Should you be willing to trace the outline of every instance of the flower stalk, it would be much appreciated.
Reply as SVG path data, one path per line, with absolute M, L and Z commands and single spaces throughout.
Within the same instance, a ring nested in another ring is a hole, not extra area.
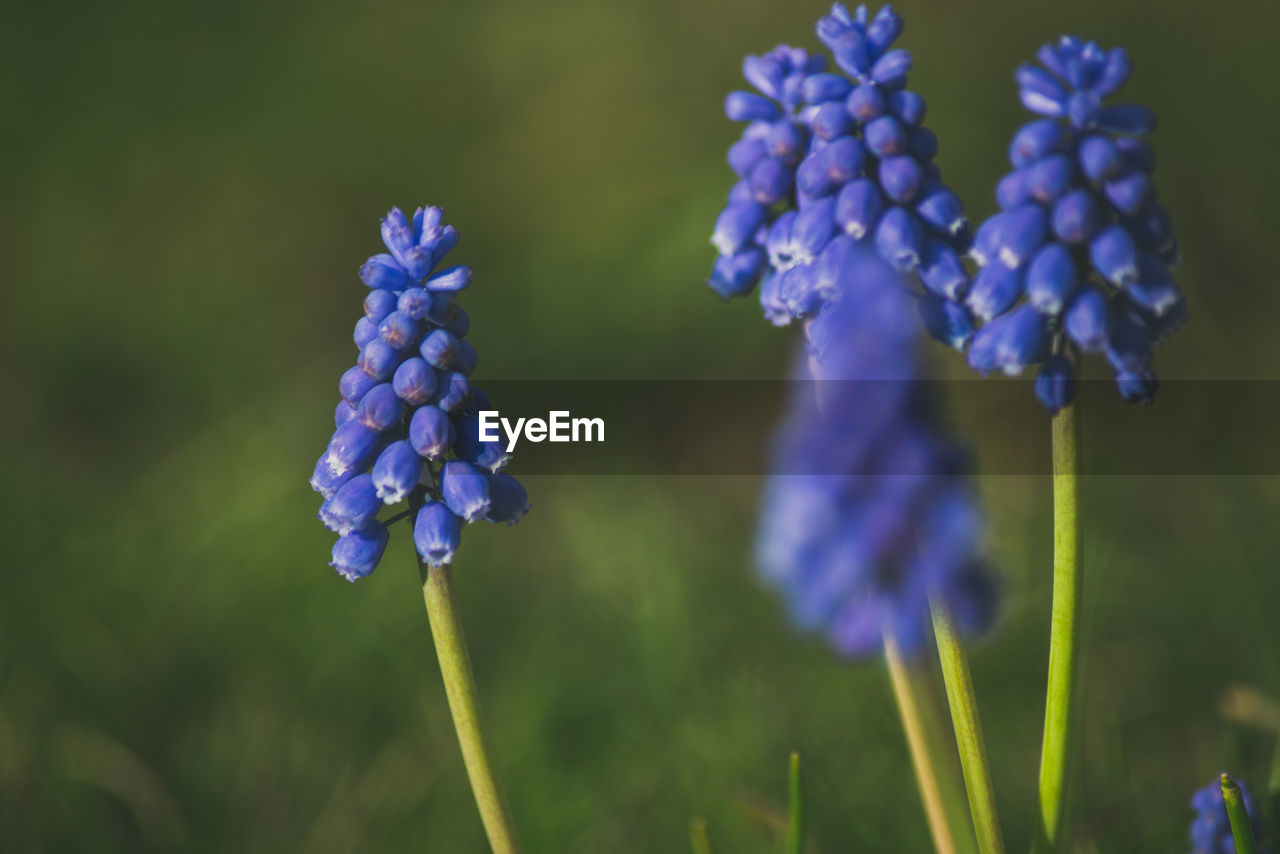
M 884 640 L 885 658 L 932 840 L 937 854 L 972 854 L 976 851 L 972 829 L 963 807 L 963 785 L 943 734 L 944 730 L 932 698 L 925 692 L 920 673 L 912 668 L 904 658 L 896 640 L 886 635 Z
M 1004 848 L 985 745 L 968 661 L 951 619 L 942 606 L 935 604 L 932 609 L 934 629 L 972 818 L 981 854 L 1003 854 Z
M 1224 772 L 1219 780 L 1235 846 L 1236 854 L 1255 854 L 1256 846 L 1251 823 L 1240 788 L 1231 776 Z
M 464 761 L 479 813 L 494 854 L 518 854 L 521 850 L 514 824 L 492 761 L 492 753 L 480 715 L 476 686 L 459 612 L 453 590 L 450 566 L 430 567 L 420 561 L 419 565 L 426 608 L 446 694 Z
M 1052 419 L 1054 566 L 1049 667 L 1039 786 L 1039 813 L 1032 854 L 1044 854 L 1064 850 L 1064 814 L 1068 795 L 1070 759 L 1073 746 L 1078 675 L 1083 574 L 1078 513 L 1079 495 L 1077 405 L 1063 407 Z

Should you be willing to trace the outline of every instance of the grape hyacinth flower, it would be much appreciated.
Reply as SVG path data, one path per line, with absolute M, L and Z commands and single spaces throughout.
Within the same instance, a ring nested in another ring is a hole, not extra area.
M 954 347 L 964 347 L 974 328 L 966 308 L 958 301 L 969 278 L 960 259 L 972 240 L 959 197 L 943 183 L 936 163 L 937 137 L 923 125 L 925 101 L 906 87 L 911 53 L 893 46 L 905 23 L 888 5 L 871 18 L 865 5 L 851 12 L 840 2 L 817 25 L 818 38 L 832 51 L 838 71 L 827 71 L 824 59 L 785 45 L 744 61 L 743 74 L 759 93 L 732 92 L 724 103 L 728 117 L 748 123 L 739 141 L 729 149 L 729 164 L 740 177 L 715 225 L 712 241 L 719 253 L 708 284 L 723 297 L 743 296 L 762 280 L 760 299 L 767 319 L 778 325 L 813 316 L 830 297 L 838 269 L 853 246 L 866 243 L 899 271 L 916 273 L 923 288 L 920 309 L 932 334 Z
M 793 619 L 803 628 L 823 631 L 841 654 L 856 656 L 880 651 L 886 636 L 895 639 L 905 653 L 920 653 L 931 638 L 931 601 L 943 603 L 960 629 L 972 633 L 987 627 L 995 612 L 996 584 L 980 553 L 981 518 L 967 470 L 968 455 L 941 428 L 937 403 L 921 380 L 918 324 L 910 296 L 883 263 L 864 254 L 848 263 L 841 276 L 841 299 L 827 303 L 809 325 L 806 370 L 813 383 L 800 383 L 775 448 L 775 473 L 768 482 L 757 545 L 757 559 L 764 577 L 783 594 Z
M 1154 129 L 1155 115 L 1143 105 L 1104 103 L 1130 78 L 1131 59 L 1123 48 L 1106 49 L 1069 35 L 1037 51 L 1038 64 L 1023 65 L 1016 74 L 1023 106 L 1039 116 L 1016 132 L 1008 154 L 1014 169 L 1000 181 L 995 193 L 1001 211 L 981 224 L 970 253 L 981 268 L 964 295 L 965 304 L 983 325 L 973 338 L 968 361 L 977 371 L 1017 374 L 1030 365 L 1040 365 L 1034 393 L 1052 413 L 1071 403 L 1074 394 L 1076 369 L 1072 355 L 1091 351 L 1105 354 L 1124 399 L 1150 403 L 1157 389 L 1151 350 L 1187 319 L 1186 303 L 1169 270 L 1179 255 L 1169 215 L 1157 200 L 1153 180 L 1154 152 L 1143 137 Z
M 1235 854 L 1236 848 L 1234 842 L 1221 782 L 1217 779 L 1195 792 L 1190 803 L 1196 815 L 1191 825 L 1189 834 L 1192 846 L 1192 854 Z M 1235 785 L 1239 788 L 1255 839 L 1261 839 L 1263 830 L 1259 811 L 1252 793 L 1241 781 L 1235 779 Z
M 394 207 L 382 221 L 381 232 L 387 252 L 369 257 L 359 274 L 369 289 L 353 338 L 360 351 L 356 364 L 341 376 L 333 437 L 316 465 L 310 484 L 325 498 L 318 517 L 340 537 L 333 550 L 331 565 L 350 582 L 369 575 L 377 566 L 388 540 L 386 526 L 377 517 L 382 507 L 410 501 L 416 514 L 414 540 L 422 560 L 432 567 L 452 562 L 464 524 L 484 519 L 512 524 L 528 510 L 527 494 L 515 479 L 501 472 L 510 458 L 496 442 L 480 442 L 475 413 L 490 404 L 468 378 L 478 362 L 475 349 L 465 338 L 471 322 L 455 297 L 473 281 L 470 266 L 440 266 L 459 239 L 455 228 L 443 223 L 439 207 L 418 208 L 410 219 Z M 501 501 L 490 500 L 491 492 L 502 495 Z

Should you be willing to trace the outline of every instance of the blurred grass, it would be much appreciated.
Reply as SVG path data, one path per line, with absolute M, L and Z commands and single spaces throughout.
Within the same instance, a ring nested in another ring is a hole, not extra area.
M 747 301 L 723 307 L 700 284 L 712 256 L 705 237 L 729 181 L 722 154 L 734 131 L 718 112 L 744 54 L 784 41 L 808 44 L 821 4 L 553 2 L 538 4 L 96 3 L 10 8 L 0 32 L 0 95 L 13 122 L 0 144 L 0 376 L 9 404 L 0 426 L 7 572 L 0 604 L 0 849 L 18 851 L 482 850 L 480 833 L 439 686 L 407 541 L 399 536 L 375 579 L 348 587 L 325 568 L 329 543 L 304 480 L 322 443 L 361 290 L 353 271 L 376 246 L 376 218 L 391 204 L 441 203 L 465 237 L 459 253 L 481 273 L 467 300 L 485 378 L 782 376 L 790 346 Z M 835 662 L 820 641 L 795 637 L 748 571 L 757 484 L 752 478 L 534 478 L 528 483 L 536 509 L 524 525 L 469 534 L 457 579 L 496 750 L 530 851 L 682 851 L 690 814 L 706 815 L 718 851 L 765 850 L 764 817 L 784 808 L 787 751 L 805 756 L 814 852 L 924 850 L 927 840 L 881 667 Z M 1194 320 L 1159 356 L 1164 377 L 1280 378 L 1280 355 L 1268 330 L 1280 304 L 1270 271 L 1277 227 L 1277 114 L 1265 108 L 1277 9 L 1259 1 L 1194 16 L 1190 4 L 1029 3 L 901 3 L 946 175 L 982 217 L 1019 114 L 1009 74 L 1042 40 L 1067 29 L 1128 45 L 1139 66 L 1131 94 L 1160 108 L 1160 189 L 1179 226 Z M 1169 851 L 1183 846 L 1189 792 L 1224 767 L 1259 785 L 1272 741 L 1217 719 L 1214 700 L 1234 681 L 1279 694 L 1274 478 L 1096 478 L 1086 482 L 1088 716 L 1079 804 L 1083 836 L 1104 851 Z M 1039 740 L 1048 590 L 1047 480 L 993 476 L 982 484 L 1010 597 L 997 633 L 973 649 L 973 666 L 1008 838 L 1028 839 Z M 986 423 L 981 442 L 1001 442 L 1001 424 Z

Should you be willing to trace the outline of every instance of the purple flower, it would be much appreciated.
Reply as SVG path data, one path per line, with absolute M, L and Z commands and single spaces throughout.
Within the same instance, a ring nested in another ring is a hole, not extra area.
M 1149 403 L 1157 388 L 1151 350 L 1186 319 L 1186 303 L 1168 268 L 1177 260 L 1177 246 L 1167 213 L 1156 201 L 1151 175 L 1155 157 L 1141 137 L 1154 129 L 1154 115 L 1138 105 L 1107 105 L 1105 100 L 1124 84 L 1132 71 L 1128 55 L 1122 48 L 1107 50 L 1070 35 L 1037 51 L 1038 64 L 1023 65 L 1015 75 L 1024 107 L 1040 116 L 1016 132 L 1008 154 L 1014 170 L 997 185 L 997 201 L 1004 210 L 980 226 L 971 254 L 982 267 L 969 292 L 969 306 L 996 331 L 979 330 L 974 338 L 969 361 L 977 370 L 1015 370 L 1048 359 L 1036 382 L 1036 396 L 1053 412 L 1070 402 L 1074 394 L 1076 365 L 1083 352 L 1106 352 L 1122 397 Z M 1017 293 L 994 286 L 1005 278 L 1001 266 L 1017 271 L 1022 281 Z M 1010 325 L 1004 320 L 1028 306 L 1045 317 L 1042 325 L 1026 317 Z
M 937 152 L 937 136 L 921 125 L 926 109 L 923 97 L 905 88 L 912 57 L 907 51 L 892 47 L 904 29 L 904 20 L 888 5 L 872 16 L 864 5 L 851 10 L 839 2 L 817 24 L 817 36 L 833 54 L 838 71 L 827 70 L 824 59 L 787 46 L 746 60 L 743 73 L 758 92 L 732 92 L 725 104 L 730 119 L 747 123 L 739 140 L 729 148 L 729 165 L 740 177 L 716 222 L 711 239 L 719 254 L 707 284 L 723 298 L 745 296 L 762 280 L 760 299 L 767 319 L 776 325 L 814 316 L 830 294 L 818 266 L 826 247 L 842 233 L 856 241 L 870 241 L 885 259 L 904 272 L 920 272 L 924 288 L 953 303 L 938 315 L 950 317 L 967 312 L 958 301 L 968 281 L 957 255 L 969 249 L 971 237 L 959 197 L 943 184 L 933 159 Z
M 381 558 L 389 535 L 376 517 L 383 506 L 407 501 L 420 508 L 414 521 L 414 539 L 422 559 L 434 567 L 453 561 L 463 523 L 485 518 L 514 524 L 528 508 L 527 493 L 513 477 L 495 474 L 510 460 L 499 444 L 472 441 L 479 408 L 491 408 L 488 398 L 467 380 L 478 364 L 477 350 L 465 339 L 470 327 L 470 317 L 457 304 L 456 295 L 473 283 L 473 270 L 466 266 L 440 267 L 459 239 L 456 229 L 443 223 L 440 208 L 418 208 L 411 218 L 393 208 L 380 224 L 386 252 L 370 257 L 359 275 L 368 287 L 354 338 L 361 351 L 357 364 L 343 374 L 338 386 L 342 399 L 334 413 L 335 430 L 326 450 L 316 464 L 310 483 L 325 499 L 318 516 L 340 536 L 330 564 L 351 581 L 369 575 Z

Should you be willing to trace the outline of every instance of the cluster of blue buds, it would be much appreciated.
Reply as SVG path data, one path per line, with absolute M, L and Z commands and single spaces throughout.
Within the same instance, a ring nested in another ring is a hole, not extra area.
M 1016 132 L 1009 153 L 1014 170 L 1001 180 L 995 194 L 1002 211 L 981 224 L 970 253 L 982 268 L 963 295 L 965 304 L 983 325 L 973 336 L 969 352 L 970 366 L 984 373 L 998 369 L 1014 375 L 1033 363 L 1042 365 L 1034 387 L 1038 398 L 1053 412 L 1068 404 L 1074 396 L 1075 373 L 1070 350 L 1105 353 L 1124 399 L 1149 403 L 1158 387 L 1152 365 L 1152 350 L 1186 319 L 1186 303 L 1169 270 L 1179 255 L 1169 216 L 1154 196 L 1152 148 L 1141 138 L 1154 128 L 1154 113 L 1133 104 L 1104 105 L 1104 100 L 1126 83 L 1132 69 L 1125 49 L 1102 50 L 1096 43 L 1065 37 L 1037 51 L 1039 64 L 1021 66 L 1016 75 L 1024 107 L 1041 116 Z
M 316 464 L 310 483 L 324 498 L 318 518 L 339 537 L 332 551 L 331 566 L 350 581 L 369 575 L 379 564 L 390 534 L 377 517 L 382 507 L 409 500 L 416 511 L 413 536 L 421 560 L 434 567 L 451 563 L 459 543 L 462 525 L 484 519 L 513 525 L 529 508 L 523 485 L 503 471 L 509 459 L 500 442 L 481 442 L 477 412 L 492 408 L 485 394 L 468 379 L 478 363 L 476 349 L 465 340 L 471 321 L 455 298 L 473 280 L 470 266 L 439 266 L 458 241 L 456 229 L 443 223 L 439 207 L 418 208 L 410 220 L 396 207 L 382 220 L 381 235 L 388 252 L 374 255 L 361 267 L 360 278 L 370 288 L 353 335 L 359 354 L 357 364 L 341 375 L 333 436 Z
M 919 327 L 911 296 L 882 261 L 863 250 L 842 271 L 841 298 L 825 305 L 809 325 L 808 374 L 817 382 L 800 384 L 776 445 L 775 473 L 768 482 L 757 545 L 757 561 L 766 579 L 782 593 L 794 621 L 803 628 L 824 631 L 839 653 L 856 656 L 880 650 L 885 636 L 892 636 L 906 653 L 919 652 L 929 644 L 931 626 L 930 602 L 944 606 L 962 631 L 974 634 L 990 625 L 998 598 L 994 577 L 981 556 L 981 515 L 969 476 L 967 452 L 945 434 L 930 387 L 920 383 Z
M 745 60 L 743 72 L 758 93 L 732 92 L 725 101 L 728 118 L 748 123 L 740 140 L 729 149 L 728 163 L 740 177 L 717 221 L 711 241 L 720 253 L 708 282 L 725 298 L 748 294 L 763 277 L 760 298 L 766 317 L 778 326 L 813 315 L 830 296 L 843 262 L 858 243 L 866 242 L 900 272 L 917 272 L 924 289 L 920 311 L 943 320 L 928 327 L 949 344 L 962 347 L 968 338 L 952 331 L 966 324 L 949 319 L 952 314 L 968 315 L 955 300 L 969 281 L 961 257 L 973 241 L 959 197 L 943 183 L 933 159 L 937 152 L 937 136 L 923 126 L 925 99 L 906 88 L 911 53 L 891 47 L 904 28 L 904 20 L 887 5 L 871 18 L 865 5 L 852 12 L 838 2 L 817 24 L 817 36 L 831 51 L 842 73 L 826 71 L 824 59 L 787 46 Z
M 1216 779 L 1203 788 L 1196 791 L 1191 800 L 1191 807 L 1197 814 L 1190 827 L 1190 837 L 1192 845 L 1192 854 L 1235 854 L 1236 850 L 1220 781 Z M 1262 837 L 1263 830 L 1254 798 L 1248 788 L 1237 779 L 1236 783 L 1239 787 L 1256 840 Z

